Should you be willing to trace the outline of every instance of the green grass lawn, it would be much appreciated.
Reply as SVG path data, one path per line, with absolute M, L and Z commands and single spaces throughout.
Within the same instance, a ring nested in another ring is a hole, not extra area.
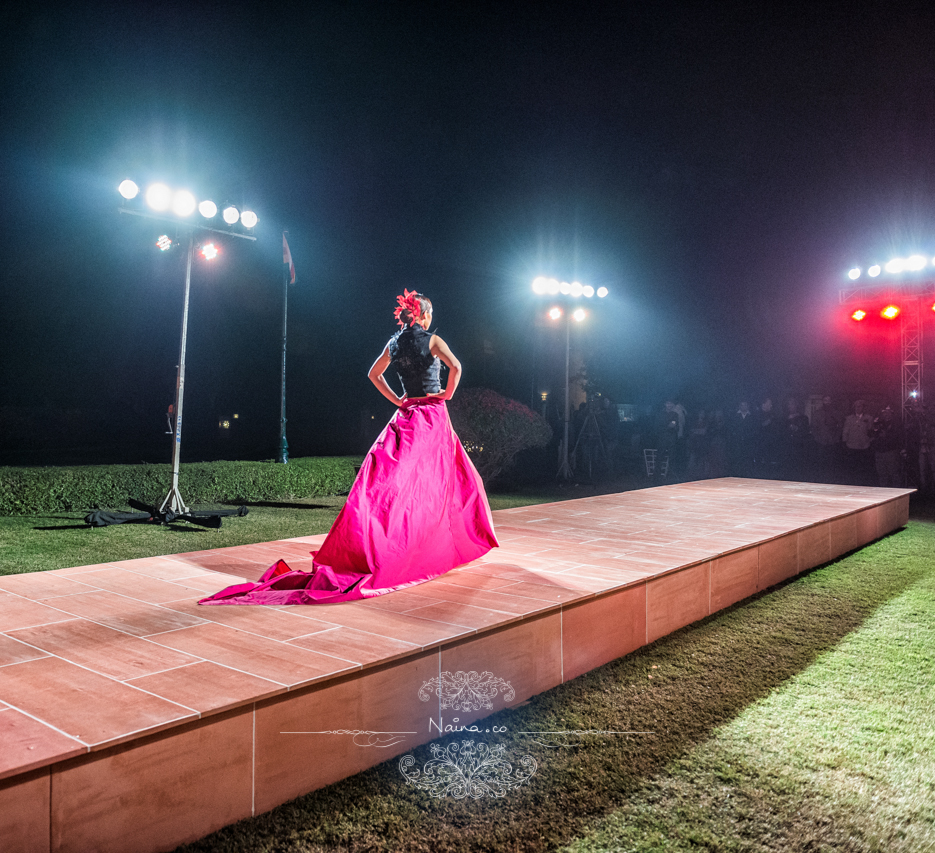
M 0 516 L 0 575 L 53 569 L 270 541 L 327 532 L 346 498 L 340 496 L 249 506 L 249 514 L 242 518 L 225 518 L 219 530 L 212 530 L 185 523 L 167 525 L 147 524 L 125 524 L 102 528 L 91 528 L 83 523 L 84 513 L 58 513 L 41 516 Z M 491 508 L 499 509 L 582 495 L 577 489 L 541 494 L 517 495 L 490 495 Z
M 396 759 L 182 848 L 186 851 L 440 851 L 729 851 L 935 851 L 935 524 L 913 521 L 908 527 L 871 546 L 730 609 L 485 721 L 508 729 L 500 738 L 510 756 L 532 755 L 539 764 L 536 776 L 499 799 L 434 799 L 404 781 Z M 578 729 L 653 732 L 642 735 L 587 736 L 577 746 L 543 747 L 516 732 Z M 413 750 L 419 768 L 431 757 L 428 746 Z

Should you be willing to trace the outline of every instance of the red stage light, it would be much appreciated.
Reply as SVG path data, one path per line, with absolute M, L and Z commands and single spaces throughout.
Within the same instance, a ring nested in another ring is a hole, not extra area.
M 852 319 L 859 322 L 863 320 L 867 316 L 865 310 L 857 309 L 850 315 Z M 935 306 L 933 306 L 933 310 L 935 310 Z
M 899 315 L 900 311 L 899 307 L 891 304 L 885 307 L 881 312 L 881 317 L 889 320 L 893 320 Z

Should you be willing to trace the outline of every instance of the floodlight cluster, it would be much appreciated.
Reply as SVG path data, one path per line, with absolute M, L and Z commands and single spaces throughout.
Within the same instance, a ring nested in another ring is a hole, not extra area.
M 896 320 L 903 312 L 903 307 L 893 302 L 886 302 L 878 311 L 869 305 L 865 305 L 857 308 L 850 313 L 850 319 L 858 323 L 876 315 L 885 320 Z M 935 313 L 935 303 L 930 303 L 928 309 Z
M 602 298 L 608 295 L 607 287 L 594 288 L 590 285 L 583 285 L 579 282 L 562 282 L 556 279 L 540 276 L 532 281 L 532 291 L 538 295 L 555 296 L 559 294 L 576 298 L 583 296 L 589 298 L 596 296 Z
M 553 306 L 548 312 L 548 316 L 551 320 L 556 321 L 560 319 L 564 316 L 564 312 L 562 308 L 558 306 Z M 587 316 L 587 314 L 583 308 L 577 308 L 569 316 L 577 322 L 582 322 Z
M 158 213 L 169 213 L 181 219 L 186 219 L 197 211 L 205 220 L 211 220 L 218 215 L 218 206 L 214 201 L 206 199 L 199 202 L 190 191 L 183 189 L 174 190 L 164 183 L 156 182 L 147 187 L 143 195 L 143 199 L 148 207 Z M 221 215 L 225 223 L 231 227 L 239 222 L 245 229 L 253 229 L 257 224 L 258 218 L 254 211 L 240 209 L 229 204 L 224 206 Z M 119 185 L 118 190 L 121 196 L 129 202 L 135 199 L 141 194 L 141 189 L 134 181 L 127 179 Z
M 924 270 L 928 267 L 935 267 L 935 258 L 919 254 L 915 254 L 905 258 L 893 258 L 883 265 L 877 264 L 872 265 L 866 269 L 866 275 L 871 278 L 877 278 L 884 272 L 891 275 L 897 275 L 910 272 L 918 272 Z M 847 275 L 850 280 L 855 281 L 864 274 L 864 270 L 855 266 L 848 271 Z

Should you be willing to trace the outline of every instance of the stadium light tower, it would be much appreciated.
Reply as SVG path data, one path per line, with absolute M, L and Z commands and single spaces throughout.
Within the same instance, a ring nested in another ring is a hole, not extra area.
M 256 214 L 248 210 L 241 211 L 232 205 L 225 206 L 222 216 L 228 228 L 212 227 L 219 208 L 213 201 L 206 199 L 199 203 L 193 193 L 185 189 L 173 190 L 164 183 L 152 183 L 141 196 L 149 210 L 144 209 L 139 203 L 142 191 L 134 181 L 128 179 L 119 184 L 118 191 L 124 200 L 119 209 L 121 213 L 174 224 L 187 233 L 188 241 L 179 360 L 173 413 L 175 420 L 173 431 L 172 477 L 169 491 L 159 507 L 159 514 L 183 515 L 190 512 L 179 491 L 179 477 L 187 338 L 191 276 L 195 247 L 195 232 L 211 232 L 254 241 L 256 237 L 250 232 L 257 222 Z M 218 249 L 210 242 L 202 247 L 201 253 L 207 261 L 217 257 Z M 164 234 L 157 243 L 160 249 L 168 249 L 173 242 Z M 197 210 L 203 221 L 190 219 Z
M 589 299 L 595 296 L 602 299 L 608 295 L 607 287 L 601 287 L 596 290 L 591 285 L 583 285 L 578 282 L 568 283 L 545 277 L 537 277 L 532 283 L 532 290 L 538 296 L 546 296 L 558 301 L 549 310 L 548 317 L 553 321 L 565 320 L 566 343 L 565 352 L 565 379 L 564 418 L 562 448 L 562 458 L 557 475 L 568 480 L 574 475 L 569 462 L 570 416 L 570 330 L 572 321 L 582 322 L 588 314 L 581 306 L 573 307 L 579 298 Z

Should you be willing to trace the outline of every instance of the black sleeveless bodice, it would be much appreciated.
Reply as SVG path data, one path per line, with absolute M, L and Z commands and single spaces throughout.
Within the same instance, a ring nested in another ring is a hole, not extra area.
M 431 333 L 417 325 L 405 328 L 391 338 L 388 345 L 392 365 L 400 377 L 406 396 L 410 398 L 423 396 L 440 391 L 440 360 L 431 354 L 430 349 Z

